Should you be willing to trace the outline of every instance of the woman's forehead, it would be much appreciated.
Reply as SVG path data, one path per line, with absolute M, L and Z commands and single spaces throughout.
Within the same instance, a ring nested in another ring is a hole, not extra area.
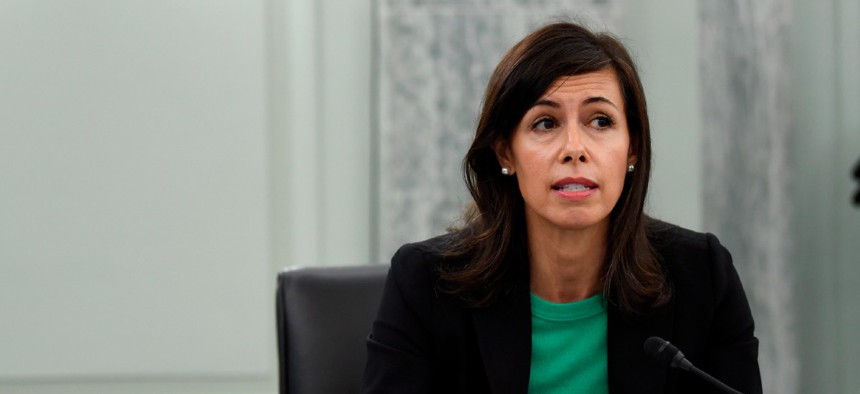
M 608 68 L 581 74 L 563 76 L 558 78 L 551 83 L 542 97 L 551 95 L 560 91 L 564 92 L 568 92 L 594 90 L 602 90 L 616 93 L 620 96 L 621 92 L 619 80 L 616 73 L 613 69 Z
M 619 109 L 623 107 L 624 103 L 619 81 L 615 71 L 611 69 L 598 70 L 598 71 L 568 76 L 560 77 L 550 85 L 546 91 L 536 102 L 543 100 L 548 100 L 555 101 L 563 98 L 581 100 L 585 100 L 589 98 L 599 97 L 605 99 L 600 101 L 608 101 Z

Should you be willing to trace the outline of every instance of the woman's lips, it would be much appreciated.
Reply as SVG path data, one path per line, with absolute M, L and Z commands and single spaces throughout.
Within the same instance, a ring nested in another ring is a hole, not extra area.
M 594 182 L 586 178 L 565 178 L 556 182 L 552 185 L 552 189 L 555 194 L 563 199 L 572 200 L 582 200 L 587 198 L 596 192 L 598 185 Z

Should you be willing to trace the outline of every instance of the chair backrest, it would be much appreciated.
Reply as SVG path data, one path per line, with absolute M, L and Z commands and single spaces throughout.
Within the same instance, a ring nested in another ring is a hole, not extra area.
M 370 266 L 297 268 L 283 271 L 278 277 L 276 304 L 280 386 L 280 393 L 356 393 L 360 391 L 366 356 L 366 337 L 370 332 L 380 301 L 388 265 Z

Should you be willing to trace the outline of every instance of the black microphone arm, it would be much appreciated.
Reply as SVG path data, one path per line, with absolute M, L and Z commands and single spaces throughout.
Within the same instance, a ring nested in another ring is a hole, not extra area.
M 677 368 L 691 372 L 719 388 L 726 393 L 737 394 L 743 394 L 703 371 L 695 367 L 690 361 L 686 359 L 682 352 L 668 341 L 656 336 L 653 336 L 646 339 L 644 343 L 644 350 L 646 354 L 660 361 L 668 362 L 672 368 Z

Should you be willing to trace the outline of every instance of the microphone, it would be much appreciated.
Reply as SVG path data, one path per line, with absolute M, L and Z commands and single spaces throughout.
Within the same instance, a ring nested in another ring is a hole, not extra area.
M 694 366 L 683 354 L 680 350 L 669 342 L 659 337 L 653 336 L 646 339 L 644 343 L 644 352 L 651 357 L 663 362 L 668 362 L 672 368 L 677 368 L 691 372 L 703 379 L 716 386 L 727 393 L 738 394 L 743 394 L 720 381 Z

